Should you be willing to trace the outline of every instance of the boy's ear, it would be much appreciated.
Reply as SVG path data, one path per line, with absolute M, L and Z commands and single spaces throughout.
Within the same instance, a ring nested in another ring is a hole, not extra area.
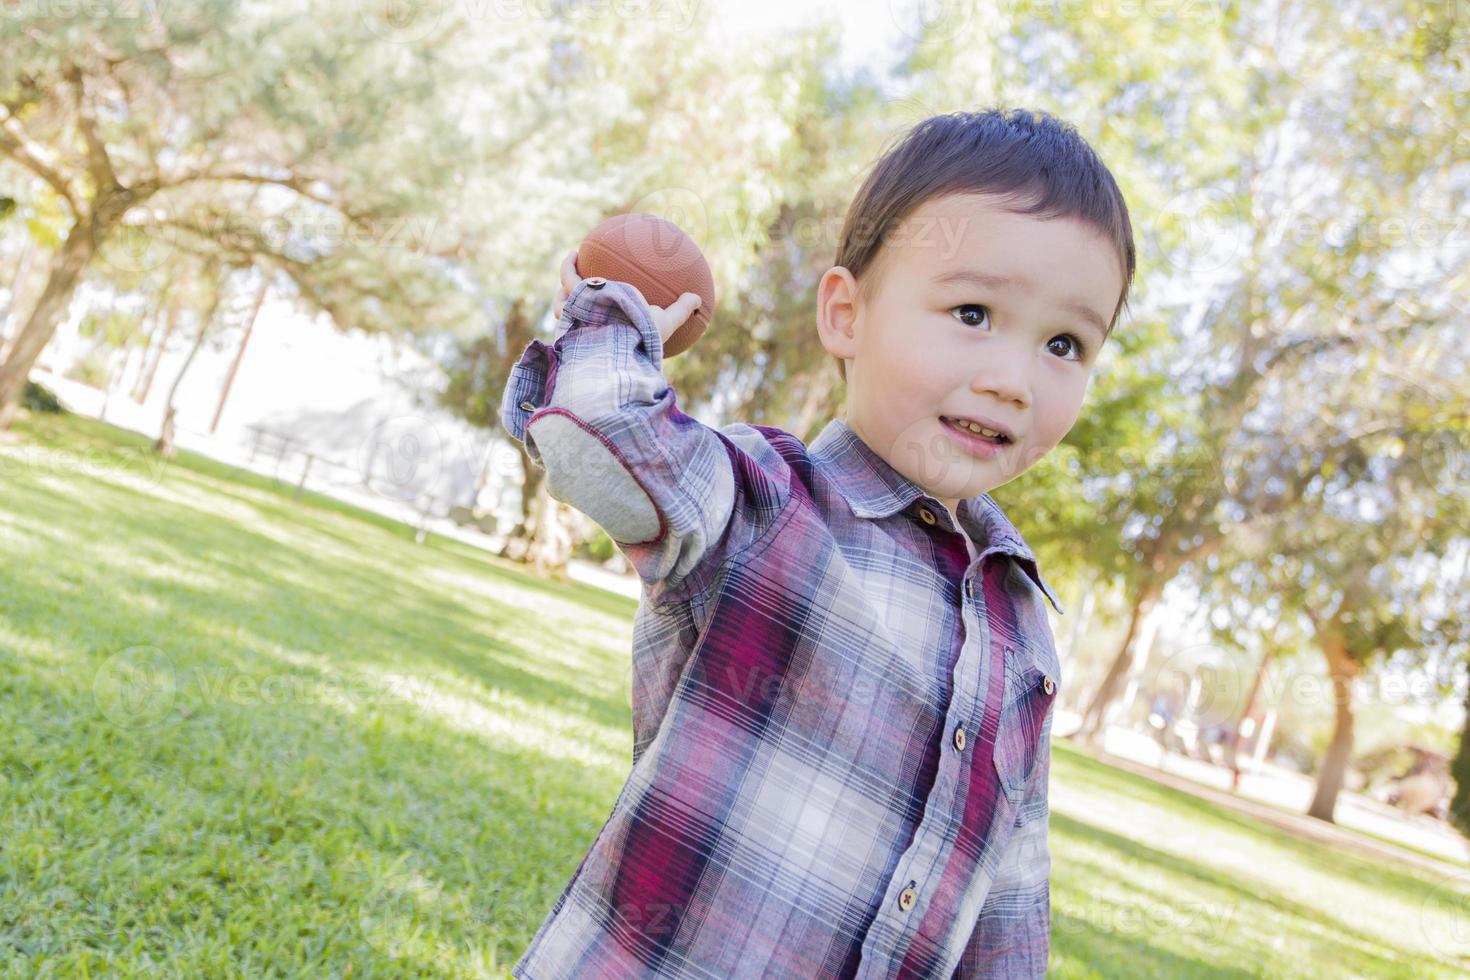
M 850 360 L 855 357 L 856 341 L 856 323 L 860 309 L 857 282 L 848 269 L 841 266 L 833 266 L 824 274 L 819 282 L 817 298 L 817 322 L 820 340 L 827 351 L 838 358 Z

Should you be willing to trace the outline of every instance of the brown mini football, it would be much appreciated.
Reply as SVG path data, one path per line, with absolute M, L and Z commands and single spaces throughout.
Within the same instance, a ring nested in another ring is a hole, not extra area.
M 674 223 L 653 215 L 633 213 L 614 216 L 601 223 L 588 234 L 579 247 L 576 262 L 577 272 L 585 278 L 595 276 L 636 286 L 650 305 L 666 308 L 687 291 L 701 296 L 700 308 L 663 343 L 664 357 L 677 355 L 691 346 L 709 326 L 715 304 L 715 290 L 711 270 L 698 245 Z

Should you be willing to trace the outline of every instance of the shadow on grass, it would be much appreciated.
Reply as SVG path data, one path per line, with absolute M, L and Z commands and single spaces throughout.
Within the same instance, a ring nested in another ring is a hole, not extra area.
M 1114 905 L 1102 901 L 1100 910 L 1104 919 L 1197 933 L 1189 944 L 1204 944 L 1217 952 L 1207 960 L 1215 965 L 1250 958 L 1260 951 L 1253 932 L 1266 931 L 1279 937 L 1290 931 L 1303 946 L 1326 942 L 1336 949 L 1337 963 L 1351 975 L 1388 976 L 1404 969 L 1402 951 L 1319 908 L 1299 902 L 1272 889 L 1258 879 L 1249 881 L 1054 811 L 1051 815 L 1052 833 L 1057 840 L 1074 839 L 1089 848 L 1099 848 L 1122 860 L 1110 867 L 1071 856 L 1065 866 L 1066 879 L 1084 882 L 1114 881 L 1131 870 L 1148 869 L 1149 873 L 1127 882 L 1128 901 Z M 1097 923 L 1073 919 L 1085 941 L 1075 948 L 1070 933 L 1056 937 L 1069 954 L 1087 962 L 1110 951 L 1090 948 L 1096 937 L 1105 937 L 1109 948 L 1122 943 L 1124 948 L 1152 956 L 1155 951 L 1143 940 L 1127 943 L 1128 930 L 1103 929 Z M 1161 879 L 1180 887 L 1165 890 L 1142 883 Z M 1147 970 L 1129 975 L 1195 975 Z M 1417 900 L 1431 887 L 1421 883 Z M 1088 896 L 1090 908 L 1101 900 Z
M 1099 927 L 1086 919 L 1059 913 L 1054 910 L 1052 921 L 1053 941 L 1053 967 L 1061 962 L 1074 960 L 1086 965 L 1086 976 L 1132 980 L 1142 977 L 1171 978 L 1243 978 L 1260 976 L 1259 972 L 1172 953 L 1141 938 L 1133 939 L 1114 930 Z
M 164 472 L 156 495 L 113 475 L 10 461 L 5 462 L 0 528 L 13 527 L 19 553 L 0 565 L 0 634 L 19 637 L 26 653 L 0 645 L 0 773 L 23 790 L 0 805 L 14 853 L 56 855 L 18 880 L 17 916 L 40 931 L 15 935 L 15 948 L 91 950 L 98 935 L 113 952 L 197 975 L 218 968 L 218 957 L 268 973 L 352 963 L 369 973 L 419 962 L 422 975 L 474 975 L 517 958 L 598 831 L 626 775 L 631 741 L 628 707 L 615 683 L 628 650 L 617 628 L 589 643 L 601 616 L 630 636 L 633 602 L 583 586 L 544 582 L 459 544 L 413 544 L 412 530 L 361 523 L 348 508 L 319 508 L 174 465 Z M 159 647 L 190 677 L 305 680 L 275 700 L 251 686 L 242 697 L 180 698 L 150 724 L 108 713 L 93 695 L 93 678 L 110 654 L 136 643 Z M 436 694 L 363 703 L 311 696 L 329 675 L 424 677 Z M 422 918 L 443 947 L 475 948 L 479 956 L 449 969 L 408 928 Z M 200 491 L 251 509 L 248 523 L 200 504 Z M 447 587 L 426 573 L 447 569 L 495 595 Z M 77 439 L 92 450 L 115 444 L 85 425 Z M 189 949 L 191 934 L 220 935 L 212 950 Z M 61 427 L 52 428 L 52 445 L 68 446 Z M 535 596 L 536 614 L 514 599 Z M 86 961 L 60 959 L 62 973 Z
M 413 542 L 416 530 L 399 521 L 307 489 L 296 499 L 293 485 L 182 449 L 173 460 L 161 461 L 151 452 L 151 438 L 109 424 L 78 416 L 29 415 L 15 427 L 29 442 L 90 459 L 94 453 L 119 468 L 150 476 L 159 471 L 190 480 L 209 491 L 260 509 L 287 522 L 304 524 L 353 548 L 363 547 L 363 539 L 349 535 L 335 518 L 344 517 L 374 526 L 395 540 Z M 445 553 L 470 562 L 510 586 L 537 591 L 560 600 L 573 599 L 591 610 L 619 617 L 630 616 L 637 601 L 584 583 L 551 581 L 537 578 L 527 567 L 454 540 L 431 535 L 420 549 L 426 554 Z M 242 493 L 240 487 L 248 487 L 257 494 Z
M 157 581 L 121 566 L 89 568 L 105 575 L 93 583 L 99 593 L 111 593 L 114 614 L 145 593 L 166 604 L 166 617 L 140 610 L 131 625 L 135 635 L 153 637 L 153 646 L 168 647 L 168 636 L 209 634 L 221 622 L 237 624 L 235 642 L 260 653 L 275 645 L 328 653 L 345 667 L 355 661 L 397 670 L 452 667 L 467 677 L 570 714 L 588 714 L 610 730 L 627 730 L 630 714 L 625 700 L 589 697 L 588 687 L 529 668 L 559 639 L 557 623 L 537 623 L 483 596 L 450 594 L 421 574 L 447 560 L 476 576 L 493 579 L 510 593 L 532 591 L 569 605 L 568 620 L 578 608 L 626 622 L 635 604 L 585 586 L 570 588 L 498 567 L 495 561 L 364 533 L 353 539 L 332 527 L 330 537 L 341 546 L 324 554 L 321 521 L 312 521 L 309 508 L 289 503 L 274 514 L 266 503 L 262 517 L 299 526 L 300 544 L 295 547 L 217 516 L 189 502 L 159 500 L 142 491 L 105 480 L 91 481 L 82 500 L 27 486 L 22 473 L 8 485 L 7 503 L 30 516 L 53 549 L 74 553 L 87 544 L 53 530 L 80 527 L 128 545 L 133 558 L 197 571 L 197 582 Z M 51 601 L 24 602 L 33 571 L 14 565 L 0 568 L 0 583 L 10 579 L 5 591 L 18 597 L 5 612 L 14 629 L 40 636 L 63 626 Z M 51 581 L 81 588 L 87 569 L 54 568 Z M 607 666 L 627 653 L 609 645 Z M 236 494 L 238 499 L 260 509 L 261 501 Z M 80 516 L 79 510 L 100 517 L 96 524 Z M 406 561 L 401 552 L 427 551 Z
M 1293 860 L 1332 875 L 1348 877 L 1411 902 L 1422 902 L 1427 892 L 1447 900 L 1457 894 L 1432 884 L 1433 879 L 1383 861 L 1375 861 L 1355 852 L 1334 850 L 1237 811 L 1218 806 L 1201 797 L 1110 766 L 1061 742 L 1056 742 L 1053 750 L 1056 755 L 1067 754 L 1068 783 L 1101 792 L 1116 793 L 1120 785 L 1126 785 L 1131 799 L 1165 808 L 1202 829 L 1212 826 L 1245 832 L 1269 839 L 1273 845 L 1287 851 Z

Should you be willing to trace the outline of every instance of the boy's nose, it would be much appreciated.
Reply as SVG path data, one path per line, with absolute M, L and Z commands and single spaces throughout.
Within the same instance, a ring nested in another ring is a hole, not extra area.
M 1011 412 L 1015 410 L 1012 406 L 1027 407 L 1030 402 L 1030 380 L 1027 368 L 1012 360 L 998 359 L 977 369 L 971 379 L 971 389 L 978 395 L 984 396 L 989 395 L 1008 407 Z

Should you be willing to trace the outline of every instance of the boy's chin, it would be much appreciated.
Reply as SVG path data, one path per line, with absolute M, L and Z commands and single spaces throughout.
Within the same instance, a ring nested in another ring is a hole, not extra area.
M 963 481 L 949 481 L 937 482 L 925 487 L 926 491 L 936 499 L 943 501 L 960 501 L 987 493 L 995 484 L 993 480 L 976 473 L 975 478 Z
M 989 481 L 984 481 L 977 484 L 974 484 L 966 488 L 959 493 L 954 495 L 954 499 L 962 500 L 981 497 L 1002 484 Z
M 929 492 L 938 499 L 948 499 L 961 500 L 985 495 L 1019 477 L 1020 472 L 1010 472 L 1000 459 L 992 461 L 978 461 L 972 464 L 973 475 L 971 479 L 959 481 L 945 481 Z

